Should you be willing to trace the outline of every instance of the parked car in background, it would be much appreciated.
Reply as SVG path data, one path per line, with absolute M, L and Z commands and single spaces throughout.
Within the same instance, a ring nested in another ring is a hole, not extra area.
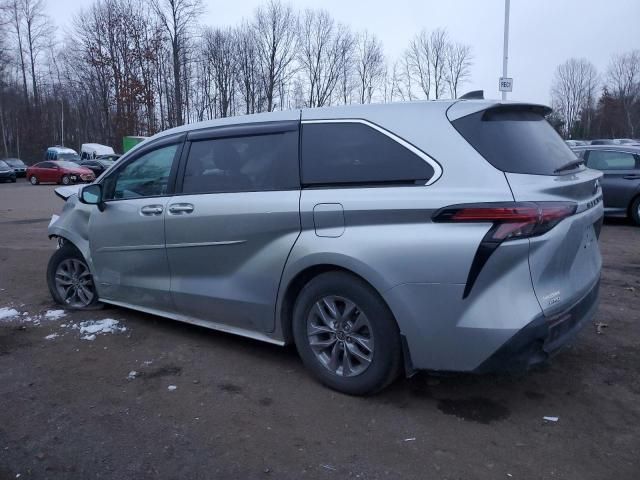
M 619 143 L 616 140 L 612 139 L 593 139 L 595 140 L 591 140 L 590 145 L 615 145 Z
M 574 147 L 578 146 L 587 145 L 588 143 L 587 141 L 581 140 L 565 140 L 565 143 L 570 147 Z
M 95 158 L 98 160 L 104 160 L 111 161 L 115 162 L 123 155 L 115 153 L 114 154 L 100 155 Z
M 93 160 L 86 160 L 79 163 L 80 166 L 90 169 L 94 174 L 96 178 L 102 174 L 105 170 L 112 166 L 115 162 L 111 160 L 106 160 L 99 157 Z
M 25 177 L 26 173 L 27 165 L 21 160 L 17 158 L 8 158 L 2 160 L 14 169 L 14 173 L 15 171 L 17 177 Z
M 80 160 L 92 160 L 102 155 L 111 155 L 115 154 L 115 153 L 112 147 L 100 144 L 94 143 L 89 143 L 85 144 L 82 144 L 81 149 Z
M 92 182 L 97 177 L 90 169 L 80 166 L 76 163 L 68 161 L 45 161 L 29 167 L 27 169 L 26 175 L 28 180 L 32 185 L 36 185 L 40 183 L 57 183 L 67 185 L 83 182 Z
M 640 146 L 624 145 L 593 145 L 584 147 L 577 147 L 572 150 L 586 163 L 587 167 L 602 171 L 603 175 L 601 180 L 604 202 L 604 210 L 606 215 L 628 216 L 634 221 L 636 225 L 640 225 Z
M 3 160 L 0 160 L 0 182 L 16 182 L 16 174 L 13 168 Z
M 52 160 L 54 161 L 63 160 L 74 162 L 80 160 L 79 156 L 75 150 L 69 148 L 58 146 L 50 147 L 46 150 L 44 160 Z
M 48 264 L 47 281 L 54 300 L 68 308 L 92 308 L 100 301 L 277 344 L 294 343 L 305 365 L 322 383 L 348 394 L 367 394 L 385 387 L 401 373 L 417 369 L 468 371 L 523 370 L 552 356 L 592 319 L 597 307 L 601 261 L 598 239 L 603 216 L 598 172 L 584 167 L 544 118 L 551 110 L 539 105 L 480 100 L 454 100 L 306 109 L 228 118 L 179 127 L 156 135 L 124 156 L 96 182 L 64 195 L 68 201 L 59 217 L 50 224 L 48 234 L 61 243 Z

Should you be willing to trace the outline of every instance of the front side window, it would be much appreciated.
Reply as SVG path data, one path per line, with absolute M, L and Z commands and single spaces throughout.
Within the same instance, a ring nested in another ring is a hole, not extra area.
M 260 191 L 286 190 L 299 188 L 297 144 L 298 134 L 294 131 L 280 133 L 193 141 L 190 148 L 185 169 L 182 192 L 186 194 Z
M 336 185 L 397 183 L 406 184 L 424 183 L 434 175 L 434 168 L 420 157 L 387 135 L 367 125 L 360 123 L 337 123 L 312 123 L 303 125 L 302 136 L 302 184 L 307 185 Z
M 144 154 L 131 162 L 107 178 L 104 183 L 105 199 L 124 199 L 159 196 L 167 195 L 168 190 L 168 184 L 172 166 L 178 148 L 177 144 L 160 148 Z
M 631 170 L 635 168 L 635 158 L 633 154 L 622 152 L 593 150 L 589 152 L 587 167 L 600 170 Z

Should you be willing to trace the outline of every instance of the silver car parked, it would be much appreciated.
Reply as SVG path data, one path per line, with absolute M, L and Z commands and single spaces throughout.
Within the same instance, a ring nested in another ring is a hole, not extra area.
M 91 308 L 100 301 L 277 344 L 294 342 L 305 365 L 324 385 L 353 395 L 379 391 L 403 372 L 409 374 L 417 369 L 478 372 L 525 368 L 543 361 L 560 349 L 593 315 L 597 306 L 601 259 L 597 240 L 603 216 L 599 172 L 585 168 L 544 119 L 549 110 L 543 106 L 483 100 L 446 101 L 309 109 L 222 119 L 176 128 L 154 136 L 132 150 L 96 182 L 73 194 L 59 192 L 67 201 L 60 217 L 51 223 L 48 234 L 61 244 L 49 262 L 48 283 L 54 300 L 71 308 Z

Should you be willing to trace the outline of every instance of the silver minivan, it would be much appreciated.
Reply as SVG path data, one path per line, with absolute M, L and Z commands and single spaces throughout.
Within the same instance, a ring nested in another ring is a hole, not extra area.
M 294 342 L 305 365 L 324 385 L 349 394 L 368 394 L 382 389 L 401 374 L 418 370 L 481 372 L 525 369 L 550 358 L 592 318 L 597 307 L 601 259 L 598 243 L 603 214 L 599 172 L 585 168 L 545 120 L 548 108 L 538 105 L 482 100 L 441 101 L 306 109 L 222 119 L 175 128 L 152 137 L 129 152 L 95 182 L 75 194 L 59 189 L 66 202 L 62 213 L 49 227 L 49 236 L 57 238 L 60 246 L 49 262 L 47 277 L 53 299 L 69 308 L 94 308 L 100 301 L 281 345 Z

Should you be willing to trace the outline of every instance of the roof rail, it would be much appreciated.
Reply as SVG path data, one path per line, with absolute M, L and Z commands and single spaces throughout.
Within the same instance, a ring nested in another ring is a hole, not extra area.
M 462 100 L 480 99 L 484 99 L 484 91 L 482 90 L 475 90 L 477 91 L 472 91 L 465 94 L 460 97 L 458 98 Z

